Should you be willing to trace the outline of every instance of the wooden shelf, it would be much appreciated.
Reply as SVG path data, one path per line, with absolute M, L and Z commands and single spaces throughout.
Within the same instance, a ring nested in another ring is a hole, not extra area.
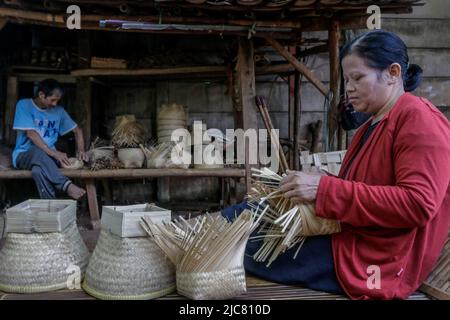
M 106 170 L 102 170 L 94 171 L 86 169 L 78 170 L 73 170 L 61 169 L 61 172 L 66 176 L 72 178 L 94 179 L 103 178 L 137 179 L 140 178 L 165 177 L 236 177 L 234 178 L 245 177 L 245 169 L 222 168 L 224 169 L 128 169 Z M 0 171 L 0 179 L 23 179 L 32 178 L 31 171 L 27 170 L 6 170 L 4 171 Z
M 75 77 L 111 76 L 123 77 L 146 76 L 172 76 L 195 75 L 200 75 L 220 77 L 226 77 L 227 73 L 227 67 L 223 66 L 194 66 L 192 67 L 155 68 L 151 69 L 150 68 L 142 69 L 99 69 L 101 68 L 93 69 L 81 69 L 72 71 L 70 76 Z M 256 75 L 292 73 L 295 69 L 290 63 L 282 63 L 280 64 L 275 64 L 266 66 L 256 67 L 255 72 Z
M 226 75 L 227 67 L 221 66 L 197 66 L 193 67 L 184 67 L 162 68 L 131 69 L 81 69 L 72 71 L 71 75 L 75 77 L 94 76 L 154 76 L 175 75 L 198 74 L 221 74 Z

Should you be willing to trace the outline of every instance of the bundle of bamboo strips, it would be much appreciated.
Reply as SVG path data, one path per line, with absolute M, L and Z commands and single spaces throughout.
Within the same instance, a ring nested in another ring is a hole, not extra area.
M 126 115 L 117 117 L 116 121 L 115 126 L 112 132 L 112 138 L 111 143 L 117 148 L 138 148 L 140 144 L 144 143 L 146 133 L 144 128 L 137 121 L 133 115 Z
M 146 168 L 182 168 L 186 169 L 189 167 L 189 163 L 183 163 L 182 158 L 183 152 L 187 152 L 178 147 L 174 142 L 163 142 L 163 143 L 151 145 L 149 147 L 143 146 L 141 143 L 140 147 L 145 155 L 146 159 Z
M 177 289 L 179 293 L 194 299 L 219 299 L 230 298 L 246 291 L 245 274 L 243 267 L 244 253 L 248 238 L 257 226 L 262 215 L 257 215 L 254 211 L 246 210 L 231 223 L 221 216 L 214 217 L 208 214 L 190 221 L 181 218 L 168 224 L 156 224 L 144 216 L 141 224 L 146 231 L 177 267 Z
M 305 204 L 295 205 L 289 199 L 285 198 L 283 192 L 278 188 L 283 177 L 267 168 L 260 169 L 252 168 L 252 175 L 254 179 L 252 184 L 252 188 L 249 194 L 249 206 L 259 211 L 263 206 L 266 212 L 263 216 L 263 223 L 259 231 L 264 239 L 263 244 L 253 257 L 256 261 L 260 261 L 264 262 L 268 260 L 268 266 L 281 254 L 298 244 L 298 248 L 294 255 L 296 257 L 306 237 L 311 236 L 328 234 L 340 232 L 340 225 L 338 221 L 320 218 L 315 215 L 315 210 L 313 204 Z

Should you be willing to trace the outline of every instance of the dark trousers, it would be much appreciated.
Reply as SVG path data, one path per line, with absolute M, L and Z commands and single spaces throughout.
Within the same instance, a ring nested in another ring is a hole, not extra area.
M 41 199 L 56 199 L 56 192 L 66 192 L 67 189 L 71 182 L 69 179 L 61 174 L 56 161 L 45 153 L 43 150 L 33 145 L 28 151 L 19 154 L 16 163 L 18 169 L 31 170 L 32 172 L 32 176 L 35 182 Z
M 244 260 L 244 266 L 247 272 L 266 280 L 277 283 L 293 285 L 302 285 L 310 289 L 339 294 L 344 294 L 344 293 L 337 279 L 334 267 L 331 244 L 331 236 L 314 236 L 306 239 L 294 260 L 294 255 L 298 248 L 298 245 L 288 250 L 282 254 L 267 268 L 267 262 L 256 262 L 252 257 L 262 245 L 263 240 L 253 240 L 250 238 L 247 244 Z M 246 203 L 242 203 L 226 208 L 222 211 L 222 215 L 231 221 L 245 209 L 248 208 Z M 257 229 L 252 236 L 256 235 Z

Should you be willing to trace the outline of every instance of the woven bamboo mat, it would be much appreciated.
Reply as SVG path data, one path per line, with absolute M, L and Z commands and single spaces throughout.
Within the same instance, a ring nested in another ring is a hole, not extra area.
M 251 276 L 247 276 L 247 293 L 235 298 L 238 300 L 348 300 L 345 296 L 333 294 L 312 290 L 298 286 L 294 286 L 277 284 L 258 279 Z M 93 300 L 94 298 L 90 296 L 82 290 L 60 290 L 51 292 L 32 294 L 20 294 L 4 293 L 0 292 L 0 300 Z M 417 292 L 410 296 L 408 300 L 430 300 L 425 294 Z M 158 300 L 184 300 L 186 298 L 176 294 L 170 294 Z

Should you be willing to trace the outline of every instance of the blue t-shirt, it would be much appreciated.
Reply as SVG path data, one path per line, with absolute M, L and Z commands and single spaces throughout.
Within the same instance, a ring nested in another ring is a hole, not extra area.
M 55 149 L 55 144 L 59 136 L 61 136 L 73 130 L 77 125 L 66 112 L 63 107 L 59 106 L 47 109 L 41 109 L 34 103 L 32 99 L 22 99 L 17 102 L 13 128 L 17 132 L 16 145 L 12 155 L 13 164 L 16 168 L 16 160 L 19 154 L 28 150 L 33 144 L 26 134 L 26 130 L 34 130 L 39 133 L 44 142 L 52 149 Z

